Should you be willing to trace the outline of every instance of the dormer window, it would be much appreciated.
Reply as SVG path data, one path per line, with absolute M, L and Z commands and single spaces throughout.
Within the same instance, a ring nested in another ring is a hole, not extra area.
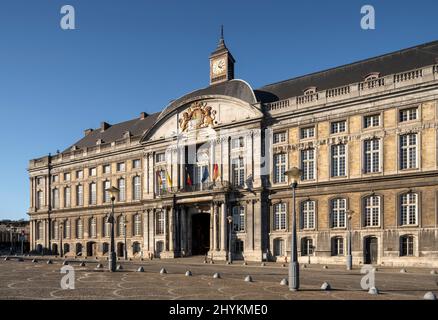
M 380 73 L 378 72 L 373 72 L 371 73 L 366 76 L 365 75 L 364 81 L 367 82 L 365 81 L 370 81 L 378 79 L 380 77 Z
M 316 87 L 310 87 L 304 90 L 304 95 L 311 95 L 316 93 L 317 89 Z
M 102 139 L 98 139 L 96 142 L 96 145 L 100 145 L 103 144 L 104 141 Z

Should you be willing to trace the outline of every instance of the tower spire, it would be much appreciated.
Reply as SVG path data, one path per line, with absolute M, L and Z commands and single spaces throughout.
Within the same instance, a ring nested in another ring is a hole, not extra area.
M 218 45 L 218 49 L 226 47 L 225 45 L 224 36 L 224 28 L 222 23 L 221 28 L 220 39 Z

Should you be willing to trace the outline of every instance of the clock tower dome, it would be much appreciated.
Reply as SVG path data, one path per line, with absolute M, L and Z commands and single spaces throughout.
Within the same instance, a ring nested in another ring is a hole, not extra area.
M 221 31 L 221 36 L 217 47 L 215 51 L 211 53 L 210 58 L 210 85 L 219 83 L 234 79 L 234 65 L 235 61 L 229 50 L 227 48 L 225 44 L 223 33 L 223 25 Z

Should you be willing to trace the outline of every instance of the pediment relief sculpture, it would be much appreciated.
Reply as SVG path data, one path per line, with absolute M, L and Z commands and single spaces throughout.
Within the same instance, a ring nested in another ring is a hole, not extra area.
M 182 114 L 182 118 L 178 120 L 182 133 L 190 129 L 197 129 L 211 127 L 216 124 L 216 111 L 211 108 L 213 107 L 208 106 L 206 102 L 195 102 L 185 111 Z

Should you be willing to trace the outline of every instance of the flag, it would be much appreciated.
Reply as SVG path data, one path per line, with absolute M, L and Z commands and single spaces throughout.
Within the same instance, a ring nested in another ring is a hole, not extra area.
M 214 164 L 213 171 L 213 181 L 216 181 L 219 176 L 219 171 L 218 164 Z
M 162 185 L 162 180 L 161 171 L 158 170 L 156 173 L 157 179 L 157 183 L 159 187 L 160 189 Z
M 190 174 L 187 170 L 187 175 L 186 184 L 190 186 L 192 186 L 192 181 L 190 175 Z
M 204 169 L 202 178 L 201 182 L 203 183 L 208 180 L 209 176 L 209 173 L 208 166 L 205 166 Z
M 166 175 L 168 186 L 168 187 L 172 187 L 172 180 L 168 172 L 166 170 Z

